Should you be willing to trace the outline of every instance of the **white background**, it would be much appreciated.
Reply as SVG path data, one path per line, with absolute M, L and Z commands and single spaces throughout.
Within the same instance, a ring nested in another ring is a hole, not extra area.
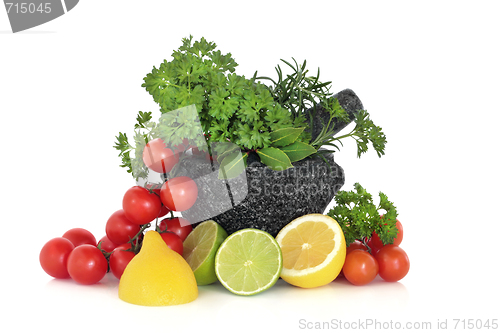
M 498 254 L 499 214 L 498 138 L 500 75 L 499 26 L 497 1 L 255 1 L 243 3 L 232 1 L 106 1 L 82 1 L 69 13 L 53 21 L 23 32 L 12 34 L 5 10 L 0 9 L 0 35 L 1 189 L 0 213 L 3 227 L 1 272 L 2 302 L 1 322 L 4 327 L 16 327 L 13 331 L 94 332 L 142 331 L 169 332 L 183 328 L 250 331 L 263 330 L 302 331 L 320 321 L 329 323 L 376 320 L 385 324 L 431 322 L 433 330 L 446 323 L 451 332 L 457 319 L 499 320 Z M 374 194 L 382 190 L 397 206 L 404 229 L 403 247 L 412 261 L 409 275 L 396 284 L 379 280 L 359 288 L 339 280 L 321 288 L 304 291 L 281 282 L 269 290 L 252 298 L 233 295 L 217 284 L 200 288 L 199 298 L 190 304 L 172 307 L 150 308 L 130 305 L 117 298 L 118 281 L 109 275 L 99 285 L 81 286 L 69 280 L 52 280 L 39 266 L 38 253 L 45 242 L 73 227 L 84 227 L 101 238 L 107 218 L 121 206 L 122 195 L 135 181 L 120 167 L 117 152 L 112 146 L 119 131 L 131 133 L 137 111 L 158 111 L 149 94 L 141 86 L 143 77 L 181 45 L 181 39 L 190 35 L 216 42 L 222 52 L 230 52 L 240 65 L 236 72 L 250 77 L 257 69 L 261 75 L 273 76 L 280 58 L 306 60 L 313 75 L 320 66 L 322 80 L 331 80 L 334 92 L 351 87 L 358 95 L 376 123 L 382 127 L 388 138 L 386 155 L 379 159 L 373 151 L 357 159 L 354 142 L 346 141 L 336 160 L 346 171 L 346 191 L 357 181 Z

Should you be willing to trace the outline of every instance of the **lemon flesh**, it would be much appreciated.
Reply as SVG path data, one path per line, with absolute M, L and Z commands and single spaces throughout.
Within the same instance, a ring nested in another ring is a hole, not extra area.
M 341 228 L 335 220 L 328 216 L 320 214 L 308 214 L 294 220 L 284 227 L 277 235 L 276 239 L 282 251 L 283 257 L 283 268 L 281 274 L 281 278 L 290 284 L 304 288 L 312 288 L 322 286 L 331 282 L 337 277 L 341 270 L 345 261 L 346 253 L 346 247 L 344 235 Z
M 156 306 L 175 305 L 188 303 L 196 299 L 198 295 L 198 290 L 195 278 L 192 270 L 183 257 L 168 247 L 161 237 L 158 232 L 152 230 L 145 233 L 143 244 L 141 250 L 130 262 L 127 266 L 120 280 L 118 292 L 120 299 L 126 302 L 138 305 L 151 306 Z
M 198 285 L 207 285 L 217 281 L 217 277 L 215 273 L 215 256 L 218 249 L 224 240 L 228 236 L 225 230 L 218 224 L 215 221 L 209 220 L 199 224 L 187 237 L 183 244 L 184 248 L 183 252 L 183 256 L 193 271 Z

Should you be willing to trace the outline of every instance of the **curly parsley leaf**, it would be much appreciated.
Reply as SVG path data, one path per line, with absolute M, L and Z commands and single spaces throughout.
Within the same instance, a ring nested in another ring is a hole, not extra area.
M 275 101 L 273 96 L 267 86 L 255 81 L 255 77 L 248 79 L 243 76 L 235 74 L 235 69 L 238 65 L 229 53 L 223 54 L 220 50 L 216 50 L 217 45 L 203 38 L 199 41 L 194 41 L 192 36 L 184 39 L 181 47 L 172 54 L 173 59 L 169 61 L 165 60 L 158 68 L 154 67 L 152 71 L 145 76 L 143 85 L 159 105 L 162 113 L 164 114 L 192 104 L 196 105 L 200 116 L 199 121 L 210 142 L 219 142 L 230 141 L 238 144 L 243 151 L 253 150 L 270 146 L 269 136 L 271 132 L 282 128 L 295 127 L 299 128 L 305 126 L 302 122 L 293 118 L 291 114 Z M 168 133 L 165 138 L 171 140 L 178 140 L 182 132 L 175 128 L 168 130 L 164 126 L 177 126 L 160 122 L 159 129 L 160 133 Z M 302 135 L 298 140 L 305 140 L 306 136 Z
M 122 163 L 119 167 L 127 168 L 126 169 L 128 173 L 132 173 L 132 166 L 131 164 L 130 151 L 134 148 L 129 144 L 128 139 L 126 133 L 119 132 L 119 134 L 116 138 L 115 146 L 112 146 L 119 151 L 119 155 L 118 155 L 121 159 Z
M 346 240 L 346 244 L 350 244 L 356 240 L 364 240 L 370 238 L 375 231 L 378 235 L 384 244 L 392 244 L 397 235 L 396 220 L 398 214 L 393 202 L 389 201 L 388 196 L 379 191 L 379 204 L 375 205 L 371 194 L 366 191 L 358 182 L 354 184 L 355 191 L 340 191 L 335 195 L 336 206 L 329 211 L 327 215 L 333 218 L 338 222 L 342 229 Z
M 136 117 L 137 122 L 134 127 L 135 129 L 140 128 L 146 128 L 147 124 L 152 118 L 152 112 L 147 112 L 139 111 L 137 118 Z

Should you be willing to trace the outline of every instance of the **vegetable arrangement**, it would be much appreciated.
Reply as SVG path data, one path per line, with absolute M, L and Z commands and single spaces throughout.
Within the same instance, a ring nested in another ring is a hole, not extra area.
M 173 205 L 168 201 L 164 201 L 165 193 L 172 194 L 168 188 L 159 190 L 133 186 L 124 195 L 121 208 L 110 216 L 105 227 L 106 234 L 97 243 L 95 236 L 83 228 L 70 229 L 60 237 L 53 238 L 45 244 L 40 253 L 40 264 L 47 274 L 55 278 L 71 278 L 80 284 L 96 284 L 110 271 L 119 280 L 130 262 L 142 248 L 144 232 L 155 222 L 155 230 L 170 249 L 182 256 L 191 264 L 197 278 L 206 280 L 207 274 L 216 275 L 212 272 L 194 270 L 200 265 L 192 256 L 196 253 L 195 258 L 203 255 L 195 251 L 207 251 L 207 257 L 204 264 L 214 270 L 215 253 L 223 243 L 222 239 L 211 245 L 205 244 L 209 236 L 197 235 L 194 240 L 189 240 L 189 253 L 184 253 L 184 242 L 188 239 L 193 229 L 189 221 L 181 217 L 174 217 L 172 211 Z M 387 281 L 399 281 L 409 272 L 409 258 L 400 246 L 403 236 L 403 228 L 397 217 L 396 207 L 381 193 L 381 203 L 377 208 L 371 201 L 371 195 L 363 188 L 359 184 L 355 184 L 356 192 L 342 192 L 336 199 L 339 204 L 327 214 L 333 219 L 329 223 L 337 224 L 343 239 L 344 252 L 340 251 L 335 257 L 335 263 L 342 271 L 344 277 L 354 285 L 363 285 L 369 283 L 378 275 Z M 337 242 L 319 234 L 312 239 L 309 231 L 298 231 L 300 236 L 307 244 Z M 297 219 L 306 224 L 313 220 L 322 223 L 321 214 L 310 214 Z M 334 280 L 339 272 L 336 272 L 319 285 L 311 285 L 316 287 Z M 294 249 L 282 248 L 285 262 L 287 253 L 298 253 Z M 386 210 L 386 215 L 377 215 L 380 209 Z M 294 221 L 282 230 L 293 228 Z M 305 286 L 309 286 L 308 277 L 305 275 Z M 199 225 L 201 232 L 207 222 Z M 279 233 L 277 239 L 281 245 L 282 240 Z M 204 244 L 197 249 L 197 241 Z M 172 217 L 160 219 L 169 213 Z M 277 280 L 272 280 L 269 286 L 273 285 Z M 304 245 L 300 245 L 302 250 L 307 249 Z M 346 208 L 350 204 L 355 204 L 350 208 Z M 224 233 L 221 227 L 216 227 Z M 255 245 L 249 244 L 249 249 Z M 252 290 L 246 293 L 253 294 Z M 287 275 L 282 276 L 287 280 Z
M 350 137 L 356 141 L 358 158 L 367 151 L 370 143 L 380 158 L 384 154 L 386 138 L 380 127 L 375 125 L 365 110 L 359 110 L 354 116 L 355 127 L 348 133 L 337 137 L 333 125 L 349 121 L 349 116 L 329 91 L 331 82 L 320 82 L 319 75 L 309 76 L 305 64 L 284 62 L 294 73 L 285 76 L 280 66 L 276 67 L 278 79 L 254 76 L 248 79 L 235 73 L 236 63 L 230 54 L 222 54 L 213 43 L 204 39 L 194 42 L 190 36 L 172 55 L 172 61 L 166 60 L 145 77 L 143 86 L 160 106 L 161 117 L 153 122 L 152 112 L 138 111 L 132 144 L 126 134 L 119 132 L 115 145 L 124 168 L 137 180 L 153 172 L 163 175 L 163 183 L 132 187 L 123 194 L 122 207 L 111 214 L 105 225 L 105 235 L 98 241 L 88 230 L 76 228 L 48 241 L 41 250 L 39 258 L 42 269 L 53 278 L 71 278 L 81 284 L 96 284 L 109 272 L 120 280 L 130 263 L 142 249 L 145 238 L 151 239 L 151 248 L 169 248 L 165 257 L 178 262 L 183 258 L 190 266 L 199 285 L 220 281 L 229 291 L 242 295 L 252 295 L 270 288 L 280 276 L 290 284 L 307 288 L 317 287 L 333 281 L 340 273 L 354 285 L 365 285 L 378 276 L 387 281 L 399 281 L 409 272 L 409 258 L 400 246 L 404 232 L 395 206 L 382 191 L 378 205 L 373 204 L 373 196 L 356 182 L 353 191 L 339 191 L 335 198 L 336 206 L 326 214 L 308 214 L 290 222 L 275 239 L 264 231 L 248 228 L 229 235 L 214 221 L 203 222 L 194 229 L 189 220 L 173 215 L 191 209 L 198 197 L 198 185 L 189 177 L 175 175 L 180 160 L 199 156 L 241 173 L 246 166 L 248 156 L 252 155 L 273 170 L 282 170 L 293 167 L 292 162 L 337 151 L 343 139 Z M 328 113 L 328 122 L 313 136 L 314 118 L 317 111 Z M 261 276 L 250 268 L 260 260 L 269 272 Z M 256 258 L 251 248 L 269 249 L 267 258 Z M 140 292 L 133 289 L 135 274 L 130 273 L 126 289 L 135 295 Z M 324 254 L 323 262 L 313 262 L 316 257 L 307 255 L 309 250 Z M 265 286 L 259 288 L 244 283 L 251 280 Z M 323 231 L 314 235 L 309 228 L 318 228 Z M 267 86 L 257 80 L 269 80 L 273 85 Z M 241 255 L 234 261 L 233 250 Z M 242 157 L 235 162 L 235 152 Z M 240 274 L 233 280 L 233 270 Z M 178 112 L 178 110 L 191 110 L 196 112 Z M 153 233 L 146 230 L 154 225 Z

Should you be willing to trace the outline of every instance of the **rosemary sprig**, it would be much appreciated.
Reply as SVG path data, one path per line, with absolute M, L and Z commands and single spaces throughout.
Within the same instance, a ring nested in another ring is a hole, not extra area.
M 319 67 L 316 76 L 308 76 L 309 71 L 306 67 L 306 59 L 301 65 L 293 58 L 294 65 L 285 60 L 281 59 L 287 66 L 291 68 L 293 72 L 284 77 L 280 64 L 276 66 L 276 71 L 279 79 L 276 81 L 268 77 L 256 77 L 256 79 L 263 79 L 270 80 L 275 85 L 269 88 L 276 101 L 291 112 L 294 118 L 305 115 L 308 110 L 314 109 L 318 103 L 325 103 L 333 94 L 329 91 L 331 82 L 322 82 L 319 80 L 320 72 Z
M 331 87 L 331 81 L 321 82 L 319 78 L 320 74 L 319 67 L 316 76 L 308 76 L 309 71 L 306 67 L 306 60 L 300 65 L 293 57 L 293 64 L 282 59 L 285 64 L 292 69 L 292 73 L 285 76 L 279 64 L 276 68 L 278 76 L 277 81 L 267 77 L 255 77 L 253 78 L 270 80 L 273 84 L 269 89 L 276 101 L 291 112 L 294 118 L 305 117 L 309 119 L 309 128 L 313 129 L 313 121 L 319 108 L 330 114 L 329 121 L 322 128 L 318 136 L 309 143 L 317 150 L 316 156 L 335 151 L 327 148 L 333 148 L 338 151 L 343 139 L 350 137 L 356 140 L 357 146 L 357 156 L 359 157 L 368 150 L 368 146 L 370 142 L 380 158 L 384 154 L 386 138 L 381 128 L 374 124 L 366 110 L 357 110 L 355 120 L 356 126 L 350 133 L 339 136 L 335 136 L 334 126 L 336 122 L 349 122 L 349 116 L 330 91 Z

